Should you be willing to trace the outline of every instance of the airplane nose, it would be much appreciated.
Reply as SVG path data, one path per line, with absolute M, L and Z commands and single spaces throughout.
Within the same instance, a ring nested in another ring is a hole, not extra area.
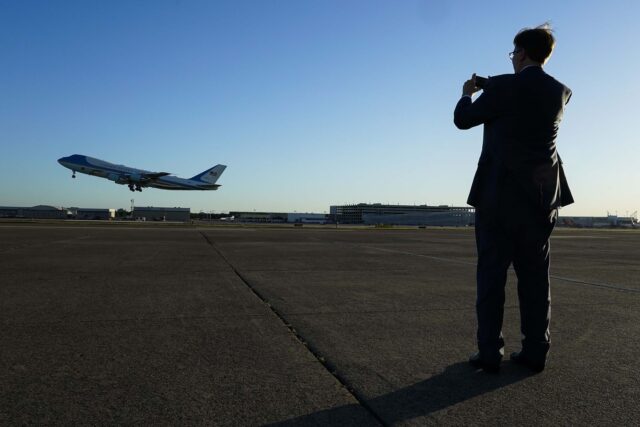
M 63 157 L 57 160 L 59 162 L 57 163 L 63 164 L 63 161 L 64 163 L 67 159 L 67 157 Z

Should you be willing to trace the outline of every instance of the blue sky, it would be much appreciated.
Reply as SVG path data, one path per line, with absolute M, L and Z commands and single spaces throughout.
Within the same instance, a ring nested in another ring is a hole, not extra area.
M 508 56 L 514 36 L 521 28 L 552 21 L 558 45 L 545 70 L 574 90 L 560 131 L 559 149 L 577 203 L 563 209 L 563 215 L 604 215 L 608 211 L 624 215 L 640 209 L 640 150 L 637 138 L 640 59 L 638 54 L 640 1 L 540 1 L 523 3 L 507 1 L 164 1 L 5 1 L 0 1 L 0 183 L 0 205 L 36 205 L 128 208 L 132 196 L 138 206 L 185 206 L 195 212 L 236 210 L 325 212 L 331 204 L 366 202 L 464 205 L 481 147 L 481 128 L 459 132 L 452 123 L 452 111 L 469 74 L 494 75 L 512 72 Z M 76 153 L 144 169 L 166 171 L 188 178 L 218 163 L 228 164 L 218 192 L 176 192 L 148 189 L 139 194 L 106 180 L 79 174 L 75 180 L 55 160 Z

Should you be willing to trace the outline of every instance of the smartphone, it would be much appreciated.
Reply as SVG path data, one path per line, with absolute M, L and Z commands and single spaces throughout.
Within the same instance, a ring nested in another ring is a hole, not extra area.
M 476 87 L 483 89 L 484 89 L 488 80 L 488 78 L 477 76 L 476 75 L 475 81 Z

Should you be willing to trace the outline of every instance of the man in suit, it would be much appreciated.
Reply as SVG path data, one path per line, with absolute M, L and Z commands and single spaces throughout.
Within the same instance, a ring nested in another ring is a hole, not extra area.
M 509 54 L 515 73 L 490 77 L 484 86 L 482 95 L 473 102 L 472 97 L 478 90 L 475 73 L 463 86 L 463 96 L 457 103 L 454 114 L 454 123 L 460 129 L 468 129 L 484 123 L 482 151 L 468 200 L 469 204 L 475 207 L 475 231 L 478 255 L 476 308 L 478 325 L 477 334 L 478 352 L 471 357 L 470 364 L 489 372 L 498 372 L 504 352 L 502 329 L 507 269 L 512 262 L 518 279 L 522 340 L 522 350 L 511 355 L 512 360 L 537 372 L 544 370 L 549 346 L 550 296 L 549 277 L 550 253 L 549 238 L 557 219 L 557 209 L 573 202 L 556 147 L 556 140 L 564 109 L 572 92 L 542 69 L 556 45 L 551 29 L 546 25 L 521 31 L 514 37 L 514 50 Z

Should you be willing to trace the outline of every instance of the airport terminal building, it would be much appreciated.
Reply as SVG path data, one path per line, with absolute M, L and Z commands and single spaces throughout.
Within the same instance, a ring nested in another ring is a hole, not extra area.
M 32 207 L 0 207 L 0 218 L 46 219 L 73 219 L 96 220 L 111 220 L 115 218 L 115 209 L 107 208 L 80 208 L 74 207 L 66 208 L 43 205 L 39 205 Z
M 172 208 L 164 207 L 141 207 L 135 206 L 131 215 L 135 219 L 139 219 L 147 221 L 169 221 L 190 222 L 190 208 L 186 208 L 176 207 Z
M 18 207 L 0 206 L 0 218 L 14 218 L 37 219 L 66 219 L 68 214 L 67 210 L 53 206 L 41 205 L 30 207 Z
M 253 223 L 277 223 L 312 224 L 323 224 L 331 222 L 329 215 L 317 213 L 304 213 L 264 212 L 252 212 L 230 211 L 229 216 L 233 217 L 233 221 Z
M 35 219 L 65 219 L 88 220 L 114 220 L 116 215 L 116 209 L 110 208 L 80 208 L 76 207 L 64 208 L 42 205 L 31 207 L 22 207 L 0 206 L 0 218 Z M 143 207 L 135 207 L 131 217 L 138 219 L 143 219 L 151 221 L 175 221 L 190 222 L 190 208 Z
M 443 205 L 436 206 L 420 205 L 390 205 L 377 203 L 371 204 L 360 203 L 349 205 L 338 205 L 330 207 L 330 214 L 333 220 L 343 224 L 361 224 L 374 225 L 378 224 L 399 225 L 435 226 L 465 226 L 474 225 L 475 211 L 473 207 L 458 207 Z

